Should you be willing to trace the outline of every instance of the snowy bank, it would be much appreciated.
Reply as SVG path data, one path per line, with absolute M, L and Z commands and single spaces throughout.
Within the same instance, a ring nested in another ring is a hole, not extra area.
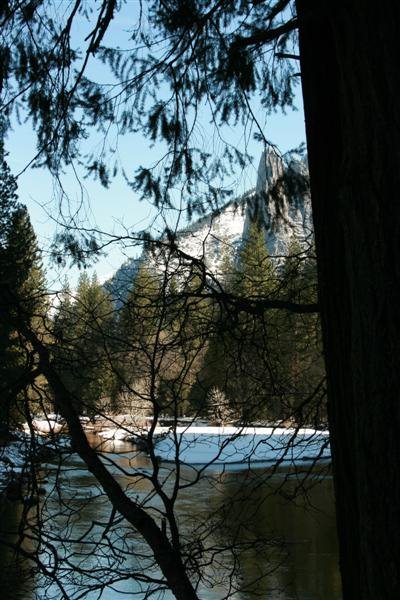
M 173 462 L 177 460 L 182 463 L 193 465 L 254 463 L 259 462 L 295 462 L 307 460 L 330 459 L 329 432 L 309 428 L 297 429 L 289 429 L 266 427 L 203 427 L 189 426 L 163 432 L 158 431 L 158 437 L 155 444 L 155 453 L 162 461 Z
M 113 441 L 130 442 L 134 443 L 137 438 L 138 440 L 141 434 L 132 432 L 126 428 L 116 427 L 118 428 L 111 428 L 102 430 L 97 433 L 100 437 L 107 441 Z
M 66 425 L 64 420 L 58 414 L 52 413 L 42 418 L 33 418 L 31 422 L 32 427 L 34 432 L 44 436 L 49 435 L 53 435 L 58 434 L 66 430 Z M 26 434 L 30 435 L 31 432 L 29 424 L 25 422 L 23 425 L 23 429 Z

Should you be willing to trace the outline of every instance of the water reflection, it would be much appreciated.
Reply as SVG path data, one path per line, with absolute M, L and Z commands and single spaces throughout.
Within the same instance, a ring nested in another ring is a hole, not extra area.
M 17 559 L 15 551 L 5 545 L 9 542 L 15 541 L 16 538 L 15 533 L 18 529 L 19 524 L 22 511 L 22 506 L 9 503 L 5 501 L 1 508 L 0 515 L 0 538 L 2 543 L 0 545 L 0 597 L 4 600 L 29 600 L 34 597 L 33 592 L 33 582 L 31 576 L 31 567 L 22 559 Z
M 297 495 L 297 477 L 290 476 L 281 489 L 280 474 L 266 481 L 260 477 L 236 473 L 225 482 L 225 493 L 229 500 L 235 498 L 231 510 L 227 512 L 224 534 L 226 540 L 230 535 L 234 541 L 248 542 L 240 557 L 240 598 L 246 599 L 258 596 L 281 599 L 298 598 L 303 599 L 340 599 L 340 583 L 338 575 L 336 534 L 333 511 L 331 480 L 320 475 L 308 489 L 306 497 Z M 243 490 L 246 494 L 250 491 L 250 499 L 243 503 Z M 281 493 L 277 494 L 278 487 Z
M 248 600 L 260 597 L 272 600 L 337 600 L 341 598 L 331 480 L 325 469 L 314 470 L 304 496 L 296 493 L 303 480 L 302 473 L 283 470 L 274 473 L 261 468 L 251 471 L 207 471 L 195 486 L 182 490 L 177 506 L 177 510 L 184 543 L 190 544 L 203 562 L 204 578 L 199 594 L 202 600 L 221 600 L 231 591 L 235 600 Z M 151 557 L 146 547 L 132 530 L 127 530 L 122 520 L 106 531 L 111 514 L 110 504 L 76 456 L 71 456 L 62 470 L 55 463 L 45 467 L 48 495 L 41 506 L 41 514 L 52 520 L 45 523 L 52 534 L 48 539 L 70 567 L 78 567 L 78 571 L 67 573 L 62 584 L 71 598 L 77 598 L 81 584 L 97 586 L 101 577 L 104 585 L 102 598 L 106 600 L 145 598 L 146 586 L 133 578 L 144 568 L 149 573 L 153 567 Z M 106 447 L 105 457 L 122 487 L 155 512 L 160 506 L 158 499 L 151 495 L 151 485 L 145 476 L 151 472 L 151 465 L 143 453 L 133 453 L 131 445 L 120 444 Z M 24 574 L 28 586 L 22 587 L 19 594 L 9 595 L 3 581 L 2 598 L 29 600 L 44 598 L 44 580 L 37 575 L 34 581 Z M 120 580 L 114 586 L 108 586 L 105 566 L 120 572 Z M 60 598 L 60 587 L 53 584 L 47 590 L 48 597 Z M 4 515 L 11 530 L 11 521 L 17 525 L 19 508 L 14 506 L 12 517 Z M 187 483 L 194 479 L 194 471 L 185 466 L 181 474 Z M 166 465 L 163 470 L 166 492 L 172 483 L 168 475 L 170 467 Z M 168 591 L 154 596 L 168 600 L 173 597 Z M 0 565 L 5 565 L 8 559 L 3 552 L 0 556 Z M 91 600 L 100 596 L 98 590 L 86 596 Z M 140 474 L 132 480 L 132 472 Z M 61 487 L 62 499 L 58 492 Z

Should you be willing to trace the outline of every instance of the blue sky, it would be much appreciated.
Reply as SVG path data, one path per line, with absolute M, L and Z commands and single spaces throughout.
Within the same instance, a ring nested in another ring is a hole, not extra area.
M 79 225 L 90 228 L 95 227 L 107 232 L 124 235 L 128 231 L 145 229 L 156 218 L 157 212 L 147 202 L 139 202 L 138 198 L 126 183 L 121 174 L 114 179 L 109 189 L 105 189 L 97 182 L 86 179 L 78 182 L 71 172 L 66 172 L 62 179 L 64 189 L 69 199 L 69 204 L 60 201 L 60 195 L 48 173 L 41 169 L 33 169 L 27 166 L 35 153 L 35 138 L 29 122 L 15 127 L 6 140 L 6 147 L 9 152 L 8 160 L 13 173 L 18 174 L 19 198 L 28 208 L 42 251 L 50 287 L 57 288 L 66 274 L 74 285 L 77 277 L 77 269 L 57 268 L 48 259 L 49 250 L 55 231 L 60 229 L 60 210 L 66 220 L 73 218 Z M 296 99 L 297 111 L 288 111 L 286 115 L 277 113 L 265 119 L 262 114 L 265 136 L 283 152 L 293 148 L 305 141 L 304 120 L 299 86 Z M 148 166 L 158 159 L 161 150 L 156 146 L 150 147 L 148 141 L 138 135 L 118 139 L 118 149 L 119 157 L 128 173 L 133 174 L 139 165 Z M 137 254 L 139 249 L 113 244 L 108 250 L 107 256 L 102 256 L 94 268 L 101 279 L 109 277 L 126 258 Z M 261 143 L 250 140 L 249 149 L 255 163 L 232 181 L 233 192 L 239 194 L 256 184 L 256 171 L 262 150 Z M 126 12 L 119 16 L 109 34 L 108 42 L 114 44 L 118 38 L 119 32 L 130 20 L 130 13 L 137 3 L 131 2 L 126 5 Z M 244 146 L 243 132 L 238 128 L 225 132 L 236 146 Z M 87 141 L 85 150 L 96 151 L 101 141 L 94 131 Z M 95 78 L 108 76 L 94 65 L 92 72 Z M 206 140 L 212 137 L 205 124 L 202 137 Z M 85 29 L 76 33 L 85 36 Z

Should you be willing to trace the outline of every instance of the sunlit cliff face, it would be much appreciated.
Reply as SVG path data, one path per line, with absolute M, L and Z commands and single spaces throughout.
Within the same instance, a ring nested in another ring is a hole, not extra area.
M 205 216 L 177 232 L 176 237 L 176 244 L 183 253 L 189 256 L 203 259 L 208 270 L 216 276 L 220 274 L 227 256 L 234 260 L 241 243 L 245 239 L 251 222 L 259 218 L 265 231 L 266 244 L 271 257 L 275 257 L 277 262 L 281 262 L 288 253 L 295 239 L 304 250 L 312 243 L 312 218 L 310 196 L 306 193 L 300 197 L 290 198 L 281 194 L 278 204 L 274 201 L 272 191 L 276 183 L 284 174 L 286 167 L 282 159 L 273 150 L 263 152 L 259 165 L 256 186 L 241 197 L 228 203 L 217 212 Z M 132 285 L 140 260 L 134 258 L 123 265 L 112 278 L 111 283 L 120 295 Z M 147 255 L 141 259 L 146 260 L 158 271 L 164 270 L 164 262 L 157 250 L 154 256 Z M 292 169 L 307 174 L 307 169 L 305 162 L 290 163 Z M 173 260 L 171 267 L 178 262 Z

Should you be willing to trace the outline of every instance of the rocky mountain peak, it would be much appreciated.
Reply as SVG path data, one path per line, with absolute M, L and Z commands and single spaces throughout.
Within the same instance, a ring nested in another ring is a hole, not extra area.
M 207 268 L 214 274 L 218 275 L 227 252 L 235 254 L 246 236 L 252 221 L 258 219 L 264 228 L 266 244 L 271 257 L 275 257 L 277 261 L 282 261 L 287 254 L 293 240 L 297 241 L 304 249 L 312 242 L 313 233 L 310 197 L 306 188 L 295 184 L 305 180 L 307 173 L 306 162 L 294 160 L 287 164 L 273 148 L 264 151 L 261 157 L 258 169 L 256 187 L 238 198 L 229 202 L 218 211 L 205 216 L 177 232 L 175 241 L 178 248 L 188 256 L 203 259 Z M 120 298 L 132 284 L 141 259 L 132 259 L 131 264 L 125 263 L 115 274 L 108 286 L 115 291 Z M 165 269 L 165 262 L 157 255 L 151 259 L 150 254 L 148 260 L 153 263 L 154 268 L 159 271 Z M 171 256 L 168 262 L 171 266 Z
M 257 180 L 256 189 L 257 193 L 261 194 L 266 192 L 283 176 L 285 168 L 284 167 L 284 163 L 280 155 L 272 148 L 266 148 L 262 154 L 260 160 L 257 175 Z
M 292 160 L 287 163 L 276 152 L 272 147 L 263 151 L 258 168 L 256 192 L 253 198 L 249 199 L 244 230 L 244 238 L 251 222 L 258 219 L 264 227 L 266 243 L 270 255 L 281 261 L 288 253 L 291 244 L 294 239 L 304 248 L 312 242 L 313 234 L 311 203 L 308 187 L 304 185 L 308 178 L 308 171 L 306 162 L 301 160 Z

